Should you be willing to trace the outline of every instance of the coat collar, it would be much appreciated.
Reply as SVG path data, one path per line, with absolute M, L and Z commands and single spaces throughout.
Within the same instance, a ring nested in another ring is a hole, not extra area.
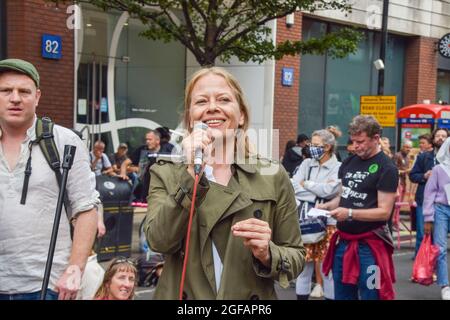
M 254 174 L 257 172 L 256 166 L 255 164 L 239 163 L 235 163 L 235 166 L 239 168 L 247 173 Z

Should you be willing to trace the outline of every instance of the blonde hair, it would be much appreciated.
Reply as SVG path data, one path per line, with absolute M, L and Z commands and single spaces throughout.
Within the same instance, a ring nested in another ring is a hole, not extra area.
M 110 292 L 109 290 L 109 286 L 111 283 L 112 279 L 117 272 L 133 272 L 135 276 L 135 282 L 131 293 L 128 300 L 134 299 L 135 289 L 137 285 L 138 277 L 138 273 L 137 269 L 134 264 L 127 259 L 119 257 L 114 259 L 109 266 L 105 272 L 103 280 L 101 285 L 95 294 L 94 299 L 103 299 L 108 297 Z
M 334 152 L 337 146 L 337 140 L 342 134 L 338 127 L 334 126 L 329 126 L 325 129 L 319 130 L 313 132 L 312 136 L 319 136 L 322 140 L 324 144 L 329 145 L 331 146 L 330 153 Z
M 219 67 L 202 68 L 193 74 L 185 89 L 185 96 L 184 105 L 185 107 L 182 121 L 185 128 L 189 133 L 193 130 L 190 121 L 190 109 L 193 89 L 197 82 L 203 77 L 210 74 L 219 76 L 223 78 L 232 90 L 239 106 L 240 111 L 244 117 L 244 122 L 242 126 L 239 126 L 236 138 L 235 152 L 243 149 L 245 152 L 245 156 L 248 157 L 250 153 L 250 147 L 248 137 L 246 133 L 248 131 L 250 114 L 248 105 L 244 97 L 243 91 L 236 78 L 230 73 L 224 69 Z

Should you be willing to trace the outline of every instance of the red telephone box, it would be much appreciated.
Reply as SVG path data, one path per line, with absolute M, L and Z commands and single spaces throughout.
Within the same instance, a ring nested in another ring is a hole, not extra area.
M 418 144 L 419 142 L 418 137 L 423 134 L 430 133 L 437 127 L 442 128 L 450 128 L 450 105 L 430 104 L 416 104 L 401 108 L 397 114 L 397 119 L 399 126 L 398 139 L 399 146 L 401 146 L 405 140 L 410 140 L 413 144 L 413 148 L 418 148 Z

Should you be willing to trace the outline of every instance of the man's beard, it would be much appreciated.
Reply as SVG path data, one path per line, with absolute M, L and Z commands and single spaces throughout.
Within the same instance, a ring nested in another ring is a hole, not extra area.
M 440 140 L 438 141 L 433 143 L 434 147 L 438 149 L 441 147 L 444 141 Z

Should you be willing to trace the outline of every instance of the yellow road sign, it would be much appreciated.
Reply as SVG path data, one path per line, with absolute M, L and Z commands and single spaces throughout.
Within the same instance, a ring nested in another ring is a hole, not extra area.
M 360 115 L 371 115 L 375 117 L 382 127 L 395 127 L 396 123 L 396 105 L 397 101 L 396 96 L 360 96 Z

